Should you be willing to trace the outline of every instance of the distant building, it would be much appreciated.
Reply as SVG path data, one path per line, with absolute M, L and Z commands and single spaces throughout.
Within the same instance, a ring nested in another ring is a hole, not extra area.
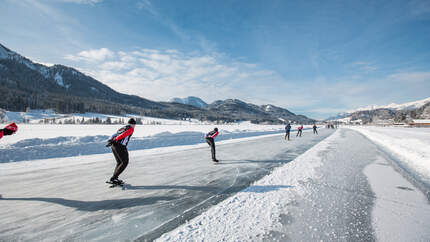
M 415 119 L 410 122 L 410 126 L 419 127 L 430 127 L 430 119 L 424 120 L 426 119 Z
M 380 119 L 376 120 L 375 121 L 374 119 L 373 124 L 380 126 L 390 126 L 394 124 L 394 121 L 391 119 L 384 120 Z

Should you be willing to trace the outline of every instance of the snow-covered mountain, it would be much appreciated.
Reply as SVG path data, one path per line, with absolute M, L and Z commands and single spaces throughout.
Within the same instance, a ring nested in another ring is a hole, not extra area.
M 313 121 L 304 116 L 293 114 L 287 110 L 270 105 L 262 107 L 235 99 L 214 102 L 210 106 L 198 97 L 190 97 L 182 99 L 172 99 L 173 102 L 157 102 L 133 95 L 119 93 L 101 82 L 80 72 L 73 68 L 61 65 L 46 66 L 32 61 L 0 44 L 0 85 L 3 91 L 0 100 L 0 108 L 10 111 L 23 111 L 28 108 L 35 109 L 52 109 L 59 113 L 99 113 L 120 115 L 126 113 L 162 118 L 186 120 L 192 118 L 204 121 L 230 122 L 239 121 L 251 121 L 255 123 L 281 123 L 285 120 L 292 120 L 306 124 Z
M 209 104 L 208 109 L 217 113 L 224 114 L 236 120 L 241 117 L 245 117 L 249 120 L 258 120 L 261 122 L 279 122 L 283 123 L 287 121 L 291 121 L 304 124 L 310 124 L 316 121 L 303 115 L 297 115 L 293 113 L 286 109 L 275 106 L 270 104 L 264 105 L 259 106 L 251 103 L 247 103 L 237 99 L 227 99 L 225 100 L 219 100 Z
M 332 120 L 341 122 L 359 120 L 364 122 L 362 123 L 375 123 L 388 121 L 393 122 L 407 122 L 413 119 L 426 119 L 430 118 L 430 98 L 420 100 L 401 104 L 392 103 L 392 104 L 377 106 L 379 105 L 372 105 L 343 113 L 338 114 L 337 116 L 328 118 L 327 120 Z
M 387 109 L 396 111 L 400 111 L 417 109 L 425 105 L 430 102 L 430 97 L 428 98 L 416 101 L 400 104 L 393 103 L 386 105 L 371 105 L 353 110 L 347 111 L 347 113 L 352 113 L 360 111 L 369 111 L 379 109 Z
M 172 98 L 168 102 L 179 103 L 194 106 L 200 108 L 205 108 L 209 105 L 201 99 L 197 97 L 191 96 L 184 98 L 176 98 L 178 97 Z

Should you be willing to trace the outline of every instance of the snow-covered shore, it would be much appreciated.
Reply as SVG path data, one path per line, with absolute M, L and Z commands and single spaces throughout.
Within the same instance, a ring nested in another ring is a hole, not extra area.
M 377 144 L 383 147 L 385 151 L 390 153 L 399 160 L 401 164 L 418 176 L 420 180 L 425 182 L 428 185 L 430 185 L 430 129 L 426 128 L 414 128 L 392 127 L 364 127 L 354 126 L 349 128 L 358 131 Z
M 28 124 L 19 124 L 19 130 L 15 135 L 4 137 L 0 142 L 0 163 L 40 159 L 44 159 L 108 153 L 111 150 L 105 147 L 106 142 L 112 134 L 116 132 L 122 125 L 50 125 Z M 137 125 L 132 140 L 128 147 L 130 151 L 137 150 L 176 146 L 193 145 L 201 143 L 205 143 L 203 136 L 215 127 L 219 128 L 220 134 L 217 138 L 218 141 L 282 133 L 284 130 L 284 125 L 258 125 L 247 122 L 229 125 L 199 124 L 177 125 Z M 298 126 L 293 126 L 294 131 Z

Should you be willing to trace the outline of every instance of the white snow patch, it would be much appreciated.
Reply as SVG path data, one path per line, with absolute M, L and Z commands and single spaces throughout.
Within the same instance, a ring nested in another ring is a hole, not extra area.
M 430 235 L 430 231 L 427 224 L 422 222 L 427 220 L 430 216 L 429 206 L 425 196 L 400 174 L 393 169 L 383 158 L 379 157 L 376 161 L 365 168 L 364 173 L 367 177 L 372 189 L 375 194 L 375 203 L 372 213 L 372 223 L 375 230 L 378 241 L 426 241 Z M 412 225 L 406 229 L 404 225 Z M 380 178 L 383 173 L 383 179 Z M 400 202 L 392 202 L 394 201 L 402 201 Z
M 49 69 L 45 67 L 41 67 L 39 70 L 39 74 L 40 72 L 45 78 L 49 78 Z
M 0 145 L 0 163 L 5 163 L 30 160 L 77 156 L 106 153 L 110 150 L 105 147 L 106 143 L 110 136 L 123 126 L 122 124 L 110 125 L 50 125 L 18 124 L 19 128 L 17 133 L 2 139 Z M 137 125 L 132 139 L 134 141 L 129 144 L 129 150 L 155 149 L 160 147 L 183 146 L 193 146 L 199 144 L 207 145 L 204 140 L 204 134 L 212 130 L 215 125 L 207 124 L 192 124 L 188 123 L 188 125 Z M 259 125 L 254 125 L 247 123 L 242 124 L 226 125 L 217 125 L 221 133 L 217 138 L 217 143 L 232 140 L 236 140 L 244 138 L 274 134 L 278 135 L 283 132 L 283 126 Z
M 127 216 L 127 214 L 123 213 L 119 214 L 112 215 L 112 220 L 114 223 L 118 223 L 122 221 L 121 220 Z
M 430 123 L 430 119 L 425 120 L 427 119 L 415 119 L 414 118 L 413 123 L 418 124 L 429 124 Z
M 9 52 L 7 50 L 0 46 L 0 58 L 3 59 L 8 58 L 9 56 Z
M 62 76 L 57 72 L 54 77 L 54 78 L 59 86 L 65 87 L 65 84 L 64 84 Z
M 32 63 L 29 61 L 22 59 L 21 58 L 21 62 L 27 66 L 29 68 L 33 70 L 36 70 L 36 68 L 33 63 Z
M 287 208 L 287 204 L 293 200 L 294 196 L 304 194 L 306 190 L 302 182 L 310 178 L 314 178 L 316 174 L 316 168 L 322 165 L 322 157 L 320 157 L 320 153 L 328 148 L 330 142 L 339 137 L 339 131 L 304 153 L 291 162 L 274 170 L 271 174 L 256 182 L 246 189 L 229 198 L 195 218 L 172 231 L 161 236 L 157 241 L 203 241 L 208 238 L 214 241 L 222 241 L 227 239 L 230 241 L 253 241 L 257 236 L 273 230 L 278 230 L 283 226 L 279 221 L 280 214 L 285 214 Z
M 349 127 L 352 129 L 360 132 L 371 140 L 385 148 L 401 161 L 405 165 L 413 171 L 429 184 L 430 184 L 430 129 L 424 128 L 414 128 L 392 127 Z

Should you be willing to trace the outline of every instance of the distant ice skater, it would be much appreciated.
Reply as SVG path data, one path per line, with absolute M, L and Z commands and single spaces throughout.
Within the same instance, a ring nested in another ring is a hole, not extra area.
M 296 137 L 299 136 L 301 137 L 302 135 L 303 125 L 302 125 L 298 127 L 298 133 L 297 131 Z
M 290 123 L 288 123 L 285 128 L 286 133 L 285 136 L 285 141 L 288 137 L 288 140 L 290 140 L 290 135 L 291 127 Z

